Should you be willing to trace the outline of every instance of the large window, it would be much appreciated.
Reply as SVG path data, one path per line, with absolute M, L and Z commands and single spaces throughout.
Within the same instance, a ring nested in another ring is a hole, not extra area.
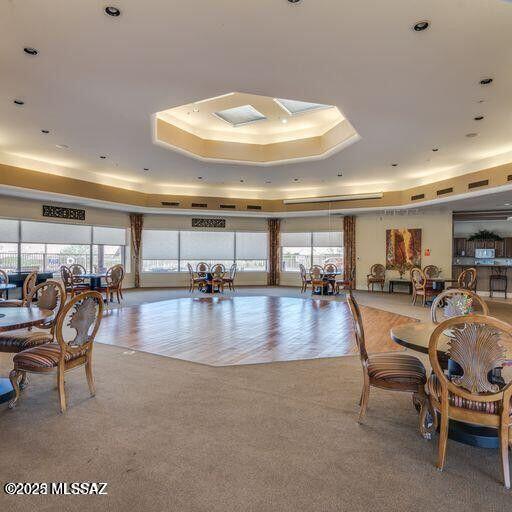
M 89 271 L 102 271 L 117 263 L 125 263 L 126 229 L 94 226 L 41 222 L 8 220 L 0 219 L 0 268 L 10 271 L 38 271 L 57 272 L 61 265 L 80 264 Z
M 298 271 L 300 263 L 308 269 L 313 265 L 324 265 L 328 263 L 335 263 L 341 270 L 343 263 L 343 241 L 341 232 L 305 232 L 301 233 L 281 233 L 281 269 L 284 271 Z
M 142 268 L 144 272 L 166 272 L 187 271 L 187 263 L 194 268 L 200 262 L 205 262 L 209 264 L 222 263 L 228 269 L 235 261 L 240 271 L 267 271 L 268 236 L 266 232 L 233 232 L 199 231 L 144 230 L 142 242 L 143 252 Z

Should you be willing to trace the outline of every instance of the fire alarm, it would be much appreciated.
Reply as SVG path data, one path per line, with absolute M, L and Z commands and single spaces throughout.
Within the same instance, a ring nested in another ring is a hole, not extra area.
M 428 248 L 426 249 L 425 250 L 425 256 L 430 256 L 430 249 Z

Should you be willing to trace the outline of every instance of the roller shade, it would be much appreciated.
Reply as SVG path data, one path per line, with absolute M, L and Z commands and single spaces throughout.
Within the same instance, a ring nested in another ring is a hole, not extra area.
M 180 241 L 181 259 L 187 260 L 233 260 L 234 256 L 234 232 L 215 232 L 193 231 L 182 231 Z
M 19 234 L 18 230 L 19 222 L 15 220 L 0 219 L 0 242 L 9 243 L 17 243 L 19 238 Z
M 311 246 L 311 233 L 281 233 L 281 246 L 286 247 L 307 247 Z
M 126 245 L 126 229 L 122 228 L 101 227 L 97 226 L 93 226 L 93 244 L 112 245 Z
M 342 247 L 342 232 L 313 232 L 313 247 L 328 247 L 333 246 Z
M 178 239 L 179 235 L 179 231 L 155 230 L 143 230 L 142 241 L 142 247 L 143 259 L 154 260 L 178 260 L 179 244 Z
M 259 259 L 263 260 L 268 258 L 268 236 L 266 232 L 256 233 L 236 232 L 236 259 L 244 260 L 253 259 Z
M 25 221 L 21 221 L 21 241 L 27 243 L 67 244 L 81 244 L 86 245 L 91 243 L 91 226 L 51 223 Z

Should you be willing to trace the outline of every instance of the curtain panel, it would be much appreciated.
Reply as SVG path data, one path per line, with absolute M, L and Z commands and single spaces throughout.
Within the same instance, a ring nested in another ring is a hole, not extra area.
M 140 286 L 141 255 L 141 247 L 143 224 L 143 214 L 135 213 L 130 213 L 131 240 L 134 268 L 134 284 L 135 288 L 139 288 Z
M 356 251 L 355 228 L 356 219 L 355 216 L 343 216 L 343 229 L 344 251 L 344 257 L 343 261 L 344 269 L 344 280 L 351 281 L 350 288 L 355 288 L 356 270 Z
M 268 230 L 269 238 L 268 236 L 269 249 L 268 266 L 267 285 L 272 286 L 278 286 L 280 279 L 280 219 L 275 219 L 268 219 Z

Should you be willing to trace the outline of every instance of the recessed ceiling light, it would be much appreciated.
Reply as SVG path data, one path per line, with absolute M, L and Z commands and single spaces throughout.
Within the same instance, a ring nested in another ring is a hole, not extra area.
M 244 180 L 242 179 L 240 179 L 240 183 L 244 183 Z
M 50 131 L 46 129 L 42 129 L 41 132 L 44 134 L 49 134 L 50 132 Z
M 440 149 L 438 148 L 433 148 L 432 151 L 434 152 L 436 152 Z
M 488 85 L 492 83 L 493 82 L 493 78 L 488 77 L 480 80 L 480 84 L 483 85 Z
M 105 6 L 104 12 L 108 15 L 113 17 L 117 17 L 120 16 L 121 12 L 119 8 L 112 6 L 107 6 L 106 8 Z
M 512 204 L 510 203 L 504 203 L 504 206 L 509 206 Z
M 34 48 L 30 47 L 25 47 L 24 50 L 25 53 L 29 55 L 34 56 L 38 55 L 38 50 Z
M 484 99 L 481 99 L 477 100 L 477 103 L 481 103 L 480 104 L 485 102 L 485 100 Z
M 398 163 L 393 163 L 391 164 L 393 167 L 397 167 L 398 165 Z
M 340 177 L 342 177 L 343 173 L 342 175 L 342 172 L 338 172 L 337 176 Z
M 475 116 L 474 119 L 475 121 L 479 121 L 484 119 L 484 116 L 482 115 L 477 115 L 479 116 Z
M 105 159 L 108 157 L 104 155 L 100 155 L 100 159 Z
M 426 30 L 429 26 L 430 25 L 428 21 L 424 20 L 425 21 L 420 21 L 413 25 L 413 30 L 416 31 L 422 31 Z
M 295 182 L 299 182 L 301 180 L 298 178 L 293 178 L 294 183 Z
M 475 132 L 466 134 L 466 137 L 471 138 L 478 136 L 478 133 L 473 133 Z
M 69 149 L 69 146 L 65 144 L 57 144 L 56 147 L 60 149 Z
M 203 178 L 204 177 L 200 176 L 196 178 L 199 180 L 202 180 Z
M 300 2 L 302 0 L 288 0 L 289 3 L 296 4 Z
M 265 180 L 266 185 L 267 184 L 271 184 L 272 183 L 271 180 Z
M 199 108 L 196 104 L 193 108 L 194 113 L 195 112 L 199 112 Z
M 14 99 L 16 100 L 13 100 L 14 104 L 19 105 L 17 106 L 22 106 L 24 105 L 24 101 L 18 99 Z
M 286 118 L 281 118 L 281 123 L 286 124 L 288 121 Z
M 148 171 L 151 169 L 147 168 L 143 168 L 144 171 Z

